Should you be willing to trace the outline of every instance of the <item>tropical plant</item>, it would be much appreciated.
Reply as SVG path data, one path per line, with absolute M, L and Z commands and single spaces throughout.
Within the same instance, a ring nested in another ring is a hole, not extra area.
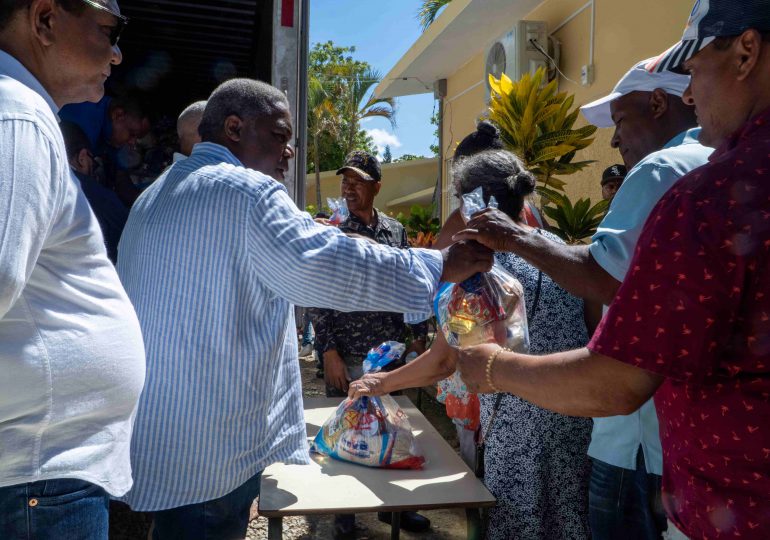
M 548 190 L 543 194 L 553 206 L 546 205 L 542 208 L 544 213 L 555 222 L 554 232 L 570 244 L 582 243 L 584 239 L 592 236 L 606 213 L 609 205 L 608 201 L 603 200 L 592 206 L 590 198 L 586 199 L 581 198 L 573 204 L 565 194 L 552 190 Z
M 346 154 L 353 149 L 359 149 L 372 153 L 377 152 L 372 140 L 360 127 L 360 119 L 366 116 L 360 111 L 368 103 L 356 102 L 355 93 L 360 95 L 362 86 L 367 83 L 370 89 L 378 80 L 371 71 L 369 64 L 354 58 L 355 48 L 335 45 L 332 41 L 315 44 L 309 53 L 308 72 L 309 87 L 308 98 L 308 140 L 307 171 L 318 172 L 337 168 L 342 162 Z M 318 135 L 315 139 L 312 135 L 314 128 L 313 123 L 317 118 L 312 116 L 314 95 L 312 86 L 314 78 L 321 87 L 326 100 L 330 101 L 335 115 L 324 117 L 331 125 L 325 125 L 323 129 L 316 129 Z M 376 109 L 368 115 L 374 116 Z M 376 107 L 383 106 L 378 103 Z
M 579 115 L 579 108 L 573 108 L 574 96 L 557 90 L 557 80 L 543 86 L 546 70 L 540 67 L 533 76 L 526 72 L 519 81 L 513 81 L 504 73 L 499 80 L 490 74 L 491 98 L 489 109 L 489 119 L 499 126 L 504 144 L 524 161 L 529 170 L 533 172 L 541 183 L 538 190 L 545 189 L 563 191 L 566 182 L 556 177 L 574 174 L 593 162 L 589 161 L 572 162 L 577 152 L 589 146 L 595 140 L 590 138 L 596 131 L 596 126 L 589 125 L 576 129 L 572 129 Z
M 360 129 L 360 123 L 362 119 L 378 117 L 388 120 L 391 126 L 395 127 L 396 104 L 394 98 L 380 98 L 375 96 L 371 90 L 381 81 L 382 76 L 378 70 L 367 67 L 363 71 L 343 69 L 341 80 L 345 86 L 340 106 L 345 129 L 344 139 L 347 153 L 355 149 L 355 138 Z
M 422 4 L 417 15 L 423 30 L 424 31 L 432 24 L 438 15 L 442 8 L 449 4 L 451 0 L 423 0 Z
M 590 125 L 573 129 L 580 110 L 574 106 L 574 95 L 558 92 L 556 79 L 543 85 L 546 75 L 545 68 L 540 68 L 532 75 L 526 72 L 519 81 L 513 81 L 503 73 L 499 80 L 490 75 L 491 97 L 489 112 L 490 119 L 500 127 L 502 140 L 506 147 L 518 155 L 538 180 L 537 191 L 541 197 L 541 210 L 555 221 L 555 232 L 570 243 L 579 242 L 593 233 L 607 210 L 604 201 L 592 206 L 589 199 L 580 199 L 574 205 L 563 192 L 566 183 L 561 177 L 573 174 L 583 169 L 594 161 L 573 161 L 577 152 L 589 146 L 595 140 L 591 137 L 596 131 L 596 126 Z
M 333 138 L 339 134 L 339 124 L 337 118 L 338 114 L 327 85 L 318 77 L 311 75 L 308 80 L 308 131 L 313 143 L 309 147 L 313 161 L 315 177 L 316 195 L 316 208 L 322 208 L 321 184 L 320 175 L 321 145 L 320 141 L 322 136 L 326 135 Z
M 389 145 L 386 145 L 382 158 L 382 163 L 391 163 L 393 160 L 392 153 Z
M 413 205 L 410 209 L 410 214 L 407 218 L 403 213 L 399 213 L 396 218 L 405 228 L 411 244 L 418 247 L 430 247 L 434 241 L 440 229 L 441 225 L 440 219 L 434 216 L 435 212 L 434 205 L 423 206 L 419 205 Z

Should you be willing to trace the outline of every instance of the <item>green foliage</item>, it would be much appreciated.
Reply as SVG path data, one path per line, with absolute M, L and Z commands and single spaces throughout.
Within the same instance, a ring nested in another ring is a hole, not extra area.
M 395 218 L 406 228 L 408 236 L 415 237 L 420 233 L 426 234 L 431 233 L 437 235 L 441 227 L 441 223 L 439 217 L 434 217 L 435 209 L 434 205 L 420 206 L 422 205 L 413 205 L 410 209 L 410 216 L 406 217 L 403 213 L 399 213 Z
M 443 7 L 450 3 L 451 0 L 423 0 L 417 16 L 424 32 L 434 21 Z
M 382 163 L 391 163 L 393 160 L 392 153 L 389 145 L 386 145 L 385 150 L 383 154 L 382 161 Z
M 382 117 L 395 124 L 395 101 L 391 99 L 377 99 L 372 96 L 371 90 L 382 78 L 367 62 L 354 59 L 355 47 L 336 46 L 332 41 L 315 44 L 309 54 L 308 71 L 308 171 L 317 173 L 338 168 L 348 153 L 356 148 L 375 154 L 376 149 L 370 137 L 360 127 L 361 119 L 369 117 Z M 320 178 L 316 173 L 317 205 L 321 205 Z
M 398 162 L 402 162 L 422 159 L 426 159 L 426 157 L 424 156 L 412 154 L 403 154 L 403 155 L 393 160 L 394 163 Z
M 603 200 L 592 206 L 590 199 L 580 198 L 574 205 L 567 196 L 554 190 L 544 188 L 542 195 L 548 204 L 542 208 L 545 215 L 553 220 L 556 225 L 554 232 L 570 244 L 582 243 L 584 239 L 592 236 L 606 213 L 609 206 L 608 201 Z
M 319 211 L 318 209 L 319 207 L 313 204 L 306 204 L 305 211 L 314 217 Z M 322 204 L 320 212 L 324 212 L 328 215 L 331 215 L 331 210 L 326 206 Z
M 440 140 L 439 127 L 439 111 L 437 111 L 431 116 L 430 123 L 436 127 L 434 131 L 434 141 L 436 142 L 430 145 L 430 150 L 432 153 L 433 157 L 438 157 L 440 153 L 439 140 Z
M 546 70 L 540 67 L 534 75 L 527 73 L 516 83 L 504 74 L 499 80 L 490 75 L 489 79 L 492 90 L 489 111 L 490 120 L 497 124 L 501 131 L 501 136 L 506 147 L 523 159 L 527 168 L 536 175 L 543 188 L 563 191 L 566 182 L 556 177 L 572 174 L 581 170 L 593 161 L 572 162 L 577 152 L 589 146 L 595 140 L 591 137 L 596 131 L 596 126 L 589 125 L 576 129 L 572 129 L 580 112 L 576 106 L 573 110 L 574 96 L 564 92 L 558 93 L 556 79 L 543 86 Z

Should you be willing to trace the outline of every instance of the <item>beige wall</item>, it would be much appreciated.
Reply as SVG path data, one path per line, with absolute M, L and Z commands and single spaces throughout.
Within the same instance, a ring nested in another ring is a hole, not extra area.
M 692 4 L 692 0 L 646 0 L 642 2 L 627 0 L 595 0 L 594 65 L 594 83 L 588 86 L 579 85 L 581 67 L 588 63 L 590 47 L 591 7 L 586 9 L 553 34 L 561 43 L 561 56 L 560 69 L 577 84 L 560 78 L 560 90 L 574 93 L 576 106 L 582 105 L 608 93 L 623 74 L 637 61 L 659 54 L 680 38 Z M 448 89 L 445 107 L 444 146 L 447 158 L 451 156 L 458 142 L 475 128 L 475 121 L 485 113 L 485 87 L 482 83 L 485 51 L 479 51 L 478 55 L 446 80 Z M 582 172 L 568 177 L 567 193 L 571 198 L 590 197 L 594 203 L 600 199 L 599 177 L 604 168 L 621 160 L 619 154 L 609 146 L 612 129 L 600 129 L 597 134 L 594 144 L 579 154 L 576 159 L 598 161 Z M 525 17 L 530 20 L 546 20 L 550 32 L 586 4 L 586 0 L 547 0 Z M 445 182 L 449 178 L 445 171 Z
M 382 165 L 382 186 L 379 194 L 375 200 L 375 207 L 393 216 L 401 212 L 407 215 L 412 204 L 430 204 L 431 200 L 430 195 L 420 200 L 397 205 L 387 205 L 388 202 L 411 195 L 420 191 L 435 188 L 438 171 L 437 158 L 385 164 Z M 321 192 L 323 204 L 326 205 L 326 197 L 340 197 L 340 177 L 336 175 L 334 170 L 321 173 Z M 306 178 L 306 203 L 316 205 L 316 181 L 315 174 L 309 174 Z

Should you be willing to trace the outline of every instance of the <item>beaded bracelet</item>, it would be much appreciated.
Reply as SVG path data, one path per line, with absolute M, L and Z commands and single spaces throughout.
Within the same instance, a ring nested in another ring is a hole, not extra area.
M 492 381 L 492 367 L 498 356 L 502 351 L 511 352 L 511 349 L 500 347 L 491 354 L 487 360 L 485 372 L 487 385 L 496 393 L 501 393 L 502 391 L 495 386 Z

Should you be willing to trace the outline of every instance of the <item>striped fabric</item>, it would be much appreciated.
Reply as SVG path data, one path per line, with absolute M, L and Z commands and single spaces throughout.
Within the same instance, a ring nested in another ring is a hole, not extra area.
M 210 143 L 197 144 L 191 157 L 172 166 L 134 205 L 120 243 L 118 271 L 140 319 L 147 351 L 147 382 L 140 401 L 131 447 L 134 487 L 124 499 L 137 511 L 156 511 L 220 498 L 273 462 L 302 463 L 308 462 L 292 304 L 343 310 L 386 310 L 402 312 L 427 310 L 442 268 L 440 253 L 427 250 L 399 250 L 350 239 L 334 228 L 316 225 L 307 213 L 299 212 L 280 183 L 244 167 L 226 148 Z

